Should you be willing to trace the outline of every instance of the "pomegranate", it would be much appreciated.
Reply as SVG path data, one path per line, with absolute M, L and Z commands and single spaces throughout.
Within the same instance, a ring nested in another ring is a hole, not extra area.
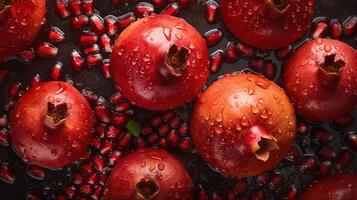
M 164 199 L 172 199 L 189 200 L 193 199 L 193 184 L 189 175 L 183 165 L 170 154 L 163 150 L 148 148 L 144 148 L 130 154 L 117 162 L 107 181 L 104 191 L 104 200 L 118 200 L 139 199 L 143 200 Z
M 293 108 L 283 90 L 274 83 L 260 76 L 248 73 L 227 75 L 213 83 L 203 94 L 197 102 L 194 108 L 191 119 L 191 132 L 194 144 L 204 159 L 221 172 L 226 175 L 238 177 L 243 177 L 256 175 L 272 168 L 288 153 L 295 136 L 296 121 Z
M 326 177 L 314 183 L 303 192 L 300 199 L 305 200 L 321 200 L 355 200 L 357 196 L 357 174 L 349 174 L 337 174 Z
M 233 35 L 243 42 L 260 49 L 276 49 L 285 47 L 303 37 L 311 22 L 313 12 L 314 0 L 303 0 L 299 1 L 295 0 L 221 0 L 220 3 L 223 22 Z
M 64 82 L 51 81 L 49 82 L 39 83 L 32 87 L 21 97 L 12 111 L 10 117 L 9 127 L 11 135 L 13 150 L 27 163 L 37 165 L 46 168 L 55 169 L 60 168 L 78 159 L 85 154 L 92 134 L 94 119 L 91 109 L 86 99 L 72 86 Z
M 191 102 L 202 89 L 208 77 L 208 54 L 205 42 L 199 32 L 183 20 L 172 16 L 164 15 L 151 15 L 151 16 L 141 19 L 134 23 L 124 30 L 116 41 L 111 56 L 111 73 L 114 80 L 117 85 L 121 90 L 124 96 L 137 106 L 151 110 L 167 110 Z
M 0 0 L 0 62 L 6 61 L 6 60 L 15 55 L 21 51 L 26 49 L 33 41 L 37 35 L 40 29 L 42 21 L 45 15 L 46 9 L 46 0 Z
M 327 121 L 336 119 L 354 108 L 357 98 L 357 51 L 346 44 L 337 40 L 317 38 L 319 39 L 309 41 L 299 47 L 296 51 L 284 65 L 284 70 L 282 80 L 286 93 L 291 99 L 296 109 L 303 117 L 316 121 Z

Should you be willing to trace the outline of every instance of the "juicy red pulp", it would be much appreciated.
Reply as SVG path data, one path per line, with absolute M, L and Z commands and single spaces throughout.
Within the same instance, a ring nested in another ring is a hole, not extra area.
M 145 179 L 141 179 L 141 181 L 136 184 L 136 188 L 138 196 L 139 197 L 144 197 L 144 199 L 153 199 L 158 194 L 159 190 L 159 186 L 155 180 L 148 179 L 150 180 Z

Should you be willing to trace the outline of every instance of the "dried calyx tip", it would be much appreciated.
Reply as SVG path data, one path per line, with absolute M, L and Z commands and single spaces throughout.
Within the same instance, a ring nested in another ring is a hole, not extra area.
M 159 192 L 159 187 L 156 181 L 151 179 L 141 179 L 141 181 L 136 184 L 136 190 L 138 198 L 138 199 L 147 200 L 151 200 L 155 198 Z
M 12 0 L 0 0 L 0 14 L 5 8 L 5 7 L 11 4 Z
M 286 0 L 271 0 L 273 4 L 275 7 L 276 8 L 279 10 L 284 10 L 288 5 L 288 1 Z
M 174 77 L 180 77 L 182 74 L 184 69 L 187 65 L 188 56 L 189 54 L 189 50 L 183 47 L 179 48 L 174 43 L 169 49 L 165 56 L 164 65 L 160 72 L 165 78 Z
M 279 149 L 278 142 L 277 144 L 277 139 L 272 136 L 268 133 L 266 129 L 259 126 L 252 126 L 248 131 L 248 142 L 250 143 L 252 152 L 256 157 L 256 158 L 265 162 L 269 159 L 270 151 L 277 150 Z
M 289 3 L 288 0 L 267 0 L 268 4 L 268 10 L 270 14 L 270 18 L 271 17 L 274 19 L 276 19 L 284 15 L 286 15 L 285 14 L 289 7 Z
M 68 116 L 68 108 L 66 103 L 60 104 L 55 106 L 53 103 L 49 102 L 47 104 L 47 111 L 45 119 L 45 124 L 50 128 L 54 129 L 65 122 L 65 121 Z
M 324 83 L 328 84 L 335 81 L 339 78 L 339 74 L 341 70 L 345 65 L 345 63 L 344 61 L 340 59 L 336 60 L 336 54 L 326 55 L 324 61 L 321 65 L 320 63 L 320 71 L 322 76 L 321 76 Z

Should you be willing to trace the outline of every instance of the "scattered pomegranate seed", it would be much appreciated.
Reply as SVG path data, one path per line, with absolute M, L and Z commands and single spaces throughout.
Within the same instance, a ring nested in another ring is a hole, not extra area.
M 281 60 L 285 60 L 286 59 L 293 53 L 293 49 L 292 45 L 287 45 L 289 46 L 280 49 L 275 52 L 275 56 L 276 54 L 277 59 Z
M 56 0 L 55 7 L 56 10 L 59 15 L 63 18 L 68 18 L 66 17 L 70 16 L 70 12 L 68 6 L 67 0 Z
M 236 62 L 238 59 L 238 50 L 236 46 L 237 44 L 233 41 L 229 41 L 226 45 L 224 52 L 224 58 L 225 62 L 232 63 Z
M 49 33 L 48 31 L 47 40 L 48 38 L 49 42 L 54 43 L 59 43 L 64 41 L 65 37 L 65 35 L 63 31 L 57 27 L 51 27 Z
M 219 5 L 216 1 L 212 0 L 208 0 L 205 4 L 205 17 L 206 21 L 210 24 L 212 24 L 216 22 L 219 10 Z
M 129 13 L 122 15 L 117 18 L 118 19 L 117 24 L 119 29 L 123 30 L 133 22 L 137 19 L 136 18 L 134 14 L 135 13 L 130 12 Z
M 309 127 L 307 123 L 301 120 L 299 120 L 297 124 L 297 133 L 300 135 L 307 135 L 309 132 Z
M 221 30 L 217 29 L 213 29 L 208 31 L 204 34 L 204 36 L 206 43 L 207 47 L 211 47 L 214 46 L 219 43 L 222 39 L 223 38 L 223 34 Z
M 10 140 L 9 136 L 8 131 L 5 129 L 1 129 L 0 132 L 0 144 L 3 146 L 9 146 L 10 143 L 9 138 Z
M 70 56 L 70 61 L 72 69 L 78 72 L 83 70 L 84 66 L 84 61 L 82 57 L 77 50 L 73 50 Z
M 118 30 L 117 23 L 117 19 L 116 17 L 112 15 L 109 15 L 104 18 L 104 22 L 106 34 L 110 36 L 114 36 L 117 32 Z
M 108 159 L 108 166 L 114 166 L 117 161 L 121 158 L 123 157 L 123 152 L 118 150 L 116 151 L 115 151 L 109 154 L 107 161 Z
M 8 87 L 7 92 L 6 92 L 8 97 L 17 97 L 19 94 L 22 84 L 20 82 L 17 82 L 13 83 Z
M 134 8 L 134 12 L 135 14 L 138 18 L 142 18 L 150 15 L 154 12 L 154 7 L 151 3 L 143 2 L 139 2 L 139 4 L 138 2 Z
M 318 169 L 319 173 L 319 175 L 324 176 L 328 174 L 329 173 L 330 173 L 332 166 L 332 162 L 330 161 L 326 161 L 322 163 L 321 164 L 319 167 L 319 171 Z
M 237 46 L 238 49 L 244 57 L 252 57 L 256 55 L 256 53 L 254 49 L 245 45 L 244 45 L 240 43 Z
M 315 172 L 315 171 L 317 167 L 317 162 L 318 162 L 316 158 L 312 155 L 304 155 L 300 160 L 298 166 L 300 172 L 305 173 L 311 173 Z
M 105 105 L 104 100 L 103 98 L 99 98 L 96 104 L 95 109 L 95 113 L 98 119 L 102 121 L 104 123 L 109 123 L 111 121 L 110 117 L 110 113 L 108 108 Z
M 124 98 L 120 92 L 118 90 L 117 92 L 113 94 L 110 98 L 110 102 L 113 104 L 117 104 L 118 103 L 122 100 L 124 99 Z
M 16 178 L 16 177 L 9 164 L 5 162 L 2 162 L 0 168 L 0 180 L 1 180 L 6 183 L 11 184 L 13 184 Z
M 72 185 L 68 185 L 65 189 L 65 193 L 68 198 L 73 199 L 73 198 L 76 193 L 76 187 Z
M 166 2 L 166 0 L 151 0 L 151 2 L 154 6 L 155 8 L 159 8 L 163 6 Z
M 105 166 L 104 161 L 102 157 L 98 155 L 99 156 L 94 156 L 94 157 L 91 162 L 92 162 L 93 165 L 96 170 L 100 172 L 103 171 Z
M 271 80 L 272 80 L 276 77 L 277 71 L 277 67 L 275 63 L 274 64 L 272 60 L 265 60 L 264 65 L 263 72 L 264 76 Z
M 249 66 L 252 70 L 253 70 L 257 72 L 261 72 L 263 70 L 264 66 L 264 59 L 262 58 L 255 58 L 251 60 L 250 59 Z
M 40 168 L 41 167 L 31 165 L 27 167 L 27 172 L 29 176 L 37 180 L 43 180 L 45 177 L 45 173 L 44 169 Z
M 79 15 L 81 16 L 76 16 L 72 18 L 71 23 L 71 25 L 73 29 L 78 29 L 83 27 L 89 23 L 89 19 L 88 16 L 84 15 Z
M 97 95 L 92 91 L 85 89 L 84 88 L 81 92 L 84 97 L 90 102 L 94 102 L 97 101 L 98 97 L 98 95 Z
M 85 55 L 91 55 L 99 53 L 99 46 L 96 44 L 92 44 L 94 45 L 89 45 L 89 46 L 84 48 L 82 51 Z
M 219 50 L 215 51 L 215 52 L 211 54 L 209 61 L 209 69 L 211 73 L 217 73 L 220 69 L 222 65 L 224 56 L 223 57 L 223 52 L 222 50 Z
M 83 0 L 83 4 L 84 14 L 89 16 L 93 14 L 94 8 L 94 4 L 93 0 Z
M 293 200 L 297 199 L 298 190 L 297 189 L 295 185 L 291 185 L 285 192 L 285 196 L 287 200 Z
M 49 74 L 50 79 L 52 80 L 56 80 L 56 81 L 60 79 L 62 75 L 63 64 L 61 62 L 57 62 L 52 68 Z
M 343 32 L 345 36 L 351 36 L 356 32 L 357 28 L 357 15 L 355 15 L 348 17 L 343 23 Z
M 101 51 L 105 53 L 111 53 L 112 51 L 111 41 L 110 37 L 106 34 L 104 33 L 99 39 L 99 41 L 98 41 Z
M 330 37 L 333 39 L 340 39 L 342 35 L 343 31 L 342 25 L 338 19 L 332 19 L 330 22 Z
M 57 56 L 58 52 L 58 48 L 51 44 L 52 43 L 45 42 L 41 42 L 43 43 L 40 43 L 36 50 L 37 55 L 44 58 L 52 58 Z
M 109 79 L 111 78 L 110 69 L 110 60 L 108 59 L 104 59 L 101 67 L 101 72 L 104 77 L 104 78 Z
M 95 187 L 93 192 L 91 193 L 90 197 L 94 200 L 98 200 L 100 197 L 102 193 L 102 187 Z
M 119 147 L 125 148 L 126 146 L 127 148 L 130 143 L 132 136 L 130 133 L 124 133 L 119 139 L 118 143 L 117 143 Z
M 122 127 L 126 124 L 127 120 L 126 116 L 124 114 L 120 113 L 115 113 L 111 116 L 112 120 L 112 123 L 116 126 Z
M 264 173 L 262 174 L 257 176 L 256 179 L 257 184 L 259 187 L 262 186 L 266 185 L 268 182 L 270 178 L 270 177 L 269 173 Z
M 349 147 L 353 150 L 357 152 L 357 132 L 355 131 L 349 131 L 347 134 L 346 138 L 346 142 Z
M 327 143 L 333 140 L 333 137 L 327 130 L 323 129 L 320 129 L 313 131 L 312 136 L 312 138 L 314 142 L 319 144 L 320 143 Z
M 97 32 L 97 35 L 99 35 L 103 34 L 105 30 L 104 21 L 101 16 L 100 16 L 96 14 L 95 14 L 90 17 L 90 24 L 93 29 L 96 34 Z
M 345 148 L 343 148 L 339 154 L 335 163 L 335 166 L 337 170 L 341 170 L 349 166 L 351 163 L 353 159 L 353 155 L 350 151 Z
M 97 66 L 102 62 L 103 58 L 101 54 L 92 54 L 94 55 L 90 55 L 86 57 L 86 63 L 88 67 L 92 67 Z
M 73 14 L 76 16 L 78 16 L 82 14 L 82 5 L 81 0 L 69 0 L 69 6 L 72 13 Z
M 324 17 L 319 17 L 315 19 L 314 18 L 311 38 L 316 39 L 320 37 L 325 37 L 328 31 L 328 23 L 326 18 Z
M 177 2 L 173 2 L 171 3 L 164 8 L 161 12 L 161 14 L 171 15 L 176 16 L 180 11 L 180 6 Z
M 321 147 L 317 153 L 319 157 L 323 160 L 334 160 L 336 158 L 336 154 L 332 148 L 328 146 L 323 146 L 322 149 Z
M 35 74 L 31 80 L 30 82 L 30 86 L 28 87 L 33 87 L 39 83 L 41 82 L 41 78 L 39 74 Z
M 36 57 L 36 54 L 33 48 L 32 47 L 30 48 L 20 52 L 18 55 L 19 59 L 26 64 L 32 64 L 34 61 Z M 0 76 L 0 82 L 1 80 L 1 74 Z
M 331 126 L 335 129 L 341 129 L 346 128 L 351 125 L 353 124 L 354 120 L 353 115 L 349 113 L 346 114 L 332 121 Z
M 95 44 L 98 40 L 98 39 L 97 35 L 93 32 L 86 30 L 84 32 L 83 30 L 79 37 L 79 44 L 82 46 L 87 46 Z

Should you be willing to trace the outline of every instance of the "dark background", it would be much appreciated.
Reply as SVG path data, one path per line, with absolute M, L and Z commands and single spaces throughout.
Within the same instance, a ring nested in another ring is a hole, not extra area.
M 11 71 L 11 78 L 4 83 L 0 83 L 0 94 L 3 94 L 0 100 L 0 114 L 4 114 L 5 91 L 10 84 L 16 81 L 20 81 L 25 87 L 35 74 L 40 74 L 42 79 L 46 79 L 51 68 L 57 61 L 61 61 L 64 65 L 65 73 L 67 78 L 74 80 L 76 87 L 80 89 L 86 88 L 90 89 L 100 95 L 108 97 L 113 93 L 114 89 L 112 81 L 104 79 L 100 73 L 100 69 L 95 69 L 85 70 L 80 73 L 73 73 L 69 66 L 69 56 L 73 48 L 75 48 L 76 34 L 73 33 L 70 27 L 70 18 L 65 20 L 59 17 L 54 10 L 54 0 L 48 0 L 48 10 L 47 14 L 48 24 L 42 29 L 46 31 L 49 26 L 56 26 L 62 29 L 66 34 L 65 42 L 55 46 L 59 47 L 59 53 L 57 57 L 52 59 L 36 59 L 35 63 L 31 66 L 22 64 L 15 60 L 0 64 L 0 68 L 5 68 Z M 65 179 L 65 173 L 62 171 L 47 171 L 45 181 L 37 181 L 29 177 L 26 173 L 25 167 L 22 163 L 13 153 L 10 147 L 4 147 L 0 146 L 0 162 L 5 161 L 13 164 L 17 176 L 14 184 L 6 184 L 0 181 L 0 200 L 9 200 L 24 199 L 25 194 L 28 189 L 34 187 L 40 187 L 48 186 L 52 188 L 54 182 Z M 212 190 L 218 190 L 223 187 L 224 183 L 230 180 L 213 171 L 196 155 L 183 155 L 177 154 L 185 163 L 194 179 Z M 315 16 L 322 16 L 330 18 L 336 18 L 343 22 L 349 15 L 357 14 L 357 0 L 316 0 Z M 216 24 L 212 25 L 207 24 L 204 18 L 204 0 L 192 0 L 192 6 L 181 11 L 179 16 L 187 20 L 202 33 L 214 28 L 218 28 L 225 30 L 220 21 Z M 136 1 L 132 0 L 124 1 L 123 6 L 114 9 L 110 4 L 108 0 L 95 0 L 95 7 L 100 13 L 102 17 L 111 14 L 119 16 L 133 10 Z M 220 75 L 244 69 L 249 61 L 241 59 L 233 64 L 224 64 L 220 72 L 210 77 L 210 82 Z M 305 184 L 311 182 L 311 177 L 305 177 L 293 169 L 279 169 L 288 175 L 287 179 L 301 187 Z M 233 39 L 226 31 L 225 37 L 219 44 L 209 50 L 213 52 L 218 49 L 223 49 L 228 40 Z M 190 106 L 185 106 L 179 110 L 181 116 L 187 119 L 190 112 Z M 264 54 L 263 56 L 276 62 L 280 70 L 281 63 L 275 59 L 273 52 L 272 54 Z M 357 171 L 357 156 L 355 152 L 355 158 L 352 165 L 346 171 Z M 335 140 L 330 146 L 335 149 L 339 149 L 341 145 L 339 140 Z M 43 30 L 35 43 L 44 40 L 44 32 Z M 330 129 L 335 137 L 341 137 L 340 133 Z M 347 39 L 346 41 L 356 48 L 356 44 L 351 43 L 352 39 Z M 136 114 L 140 119 L 140 113 L 145 111 L 138 110 Z M 356 129 L 357 127 L 356 123 L 348 129 Z M 323 126 L 329 128 L 327 123 L 318 126 Z M 357 111 L 352 114 L 357 118 Z M 279 84 L 280 80 L 278 76 L 276 80 Z M 199 174 L 195 173 L 199 170 Z

